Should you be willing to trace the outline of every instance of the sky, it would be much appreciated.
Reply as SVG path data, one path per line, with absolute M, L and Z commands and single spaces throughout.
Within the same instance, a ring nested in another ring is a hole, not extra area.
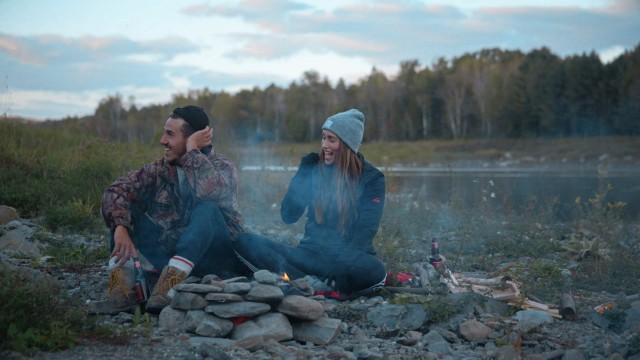
M 605 63 L 640 44 L 640 0 L 564 0 L 544 1 L 522 0 L 383 0 L 379 1 L 329 0 L 318 1 L 302 0 L 179 1 L 159 0 L 120 1 L 52 0 L 0 0 L 0 115 L 19 116 L 40 119 L 92 114 L 100 100 L 119 93 L 127 104 L 132 101 L 138 106 L 170 101 L 173 94 L 204 88 L 233 92 L 244 88 L 265 87 L 272 83 L 285 87 L 302 77 L 304 71 L 315 70 L 335 84 L 340 77 L 352 84 L 370 73 L 373 66 L 392 77 L 397 73 L 401 61 L 415 59 L 427 67 L 441 57 L 450 58 L 489 47 L 527 51 L 545 46 L 560 56 L 596 51 Z

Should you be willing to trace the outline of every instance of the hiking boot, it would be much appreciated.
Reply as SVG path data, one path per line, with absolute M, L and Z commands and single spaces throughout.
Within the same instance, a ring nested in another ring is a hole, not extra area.
M 159 313 L 165 306 L 169 305 L 171 300 L 168 295 L 169 290 L 186 279 L 187 275 L 186 273 L 172 266 L 165 266 L 158 280 L 146 305 L 146 311 L 155 314 Z
M 107 300 L 90 303 L 88 310 L 91 314 L 115 314 L 122 312 L 132 311 L 136 305 L 135 296 L 133 291 L 134 279 L 134 275 L 132 269 L 124 266 L 117 266 L 112 268 L 109 274 L 109 279 L 107 293 Z

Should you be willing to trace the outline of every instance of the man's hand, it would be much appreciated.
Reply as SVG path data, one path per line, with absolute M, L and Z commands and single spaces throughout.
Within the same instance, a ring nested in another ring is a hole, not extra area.
M 114 249 L 111 256 L 116 256 L 118 260 L 117 266 L 121 266 L 125 263 L 132 257 L 138 255 L 132 240 L 128 232 L 127 228 L 121 225 L 118 225 L 115 230 L 114 235 Z
M 208 126 L 203 129 L 195 132 L 187 138 L 187 144 L 186 146 L 187 152 L 196 149 L 201 149 L 212 144 L 212 129 Z

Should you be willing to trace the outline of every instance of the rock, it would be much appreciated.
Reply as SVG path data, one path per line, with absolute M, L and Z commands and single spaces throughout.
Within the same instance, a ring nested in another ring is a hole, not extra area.
M 12 230 L 10 230 L 0 237 L 0 251 L 4 252 L 7 254 L 25 256 L 31 258 L 38 258 L 42 256 L 39 248 L 34 243 L 30 241 L 26 233 L 19 227 Z
M 631 331 L 633 333 L 640 333 L 640 301 L 636 301 L 631 304 L 631 307 L 624 311 L 626 316 L 625 323 L 623 326 L 623 330 L 627 331 Z
M 223 289 L 224 293 L 239 294 L 244 294 L 248 293 L 251 289 L 251 285 L 250 283 L 242 282 L 234 282 L 225 284 Z
M 273 285 L 258 284 L 253 286 L 247 295 L 245 296 L 246 300 L 253 301 L 265 302 L 269 303 L 278 302 L 284 298 L 284 294 L 280 288 Z
M 220 303 L 239 302 L 243 300 L 242 296 L 236 294 L 226 293 L 210 293 L 205 296 L 206 301 L 211 301 L 216 303 Z
M 221 278 L 214 274 L 209 274 L 202 277 L 202 278 L 200 282 L 202 284 L 217 284 L 223 281 L 222 280 Z
M 8 223 L 14 220 L 18 219 L 18 214 L 16 209 L 15 208 L 4 205 L 0 205 L 0 225 L 3 225 Z
M 265 342 L 265 339 L 260 335 L 239 340 L 235 341 L 234 344 L 236 346 L 250 351 L 254 351 L 259 349 L 263 347 Z
M 415 330 L 421 327 L 427 318 L 426 312 L 424 310 L 421 305 L 413 304 L 405 305 L 384 304 L 373 307 L 367 312 L 367 319 L 376 326 L 383 330 L 389 331 L 398 330 Z
M 448 354 L 452 351 L 451 350 L 449 343 L 445 341 L 436 341 L 438 342 L 434 342 L 427 345 L 427 350 L 430 352 L 441 354 Z
M 233 358 L 226 354 L 225 350 L 220 347 L 216 345 L 212 345 L 204 343 L 197 349 L 199 354 L 208 359 L 213 360 L 230 360 Z
M 186 313 L 185 317 L 184 330 L 188 332 L 195 332 L 195 330 L 199 324 L 205 316 L 210 315 L 206 313 L 202 310 L 191 310 Z
M 459 327 L 459 331 L 462 336 L 467 340 L 476 342 L 485 340 L 491 333 L 493 330 L 482 323 L 474 319 L 463 322 Z
M 216 347 L 224 349 L 231 349 L 234 345 L 235 342 L 232 340 L 224 338 L 216 338 L 206 337 L 194 336 L 190 337 L 188 341 L 191 346 L 195 348 L 200 348 L 204 345 L 211 347 Z
M 323 317 L 317 320 L 309 322 L 304 321 L 302 322 L 297 322 L 293 324 L 293 336 L 297 341 L 310 342 L 317 345 L 324 345 L 333 341 L 340 331 L 341 325 L 341 320 Z
M 230 318 L 242 316 L 249 317 L 253 317 L 267 312 L 271 310 L 271 306 L 267 304 L 254 302 L 244 301 L 240 302 L 221 304 L 213 304 L 206 307 L 205 311 L 209 313 L 213 313 L 217 316 L 224 318 Z
M 553 322 L 553 318 L 545 312 L 533 310 L 522 310 L 515 313 L 514 318 L 519 321 L 515 328 L 521 331 L 526 333 L 544 324 Z
M 356 348 L 354 352 L 356 357 L 359 359 L 383 359 L 384 357 L 382 354 L 369 348 L 366 346 L 361 345 Z
M 421 332 L 415 331 L 408 331 L 403 338 L 399 339 L 400 340 L 396 341 L 402 345 L 408 346 L 412 346 L 416 345 L 423 335 Z
M 228 284 L 238 282 L 248 282 L 249 280 L 247 277 L 243 276 L 237 276 L 239 277 L 235 277 L 223 280 L 221 281 L 225 284 Z
M 426 344 L 429 344 L 437 342 L 446 341 L 445 339 L 438 331 L 434 330 L 430 330 L 427 334 L 422 337 L 422 341 Z
M 577 349 L 568 349 L 570 350 L 566 350 L 562 358 L 562 360 L 584 360 L 585 358 L 581 350 Z
M 223 288 L 218 286 L 206 284 L 192 283 L 181 283 L 174 287 L 175 290 L 181 292 L 204 293 L 211 293 L 222 292 Z
M 187 292 L 177 292 L 174 296 L 171 301 L 171 305 L 174 309 L 185 310 L 193 310 L 202 309 L 206 307 L 209 303 L 201 296 L 193 293 Z M 191 285 L 190 283 L 186 285 Z
M 498 360 L 509 360 L 520 359 L 520 356 L 518 352 L 514 347 L 513 345 L 505 345 L 507 346 L 502 346 L 497 348 L 495 351 L 495 359 Z
M 200 278 L 196 276 L 190 276 L 181 282 L 184 284 L 200 283 Z
M 297 295 L 291 295 L 284 297 L 277 310 L 280 312 L 298 319 L 307 320 L 318 320 L 324 313 L 324 308 L 320 302 L 309 298 Z
M 248 321 L 236 327 L 233 331 L 231 338 L 235 340 L 241 340 L 249 338 L 261 336 L 265 341 L 271 339 L 278 341 L 288 340 L 293 338 L 293 331 L 291 325 L 285 315 L 278 313 L 268 313 L 258 317 L 254 320 Z
M 267 270 L 259 270 L 252 275 L 254 275 L 254 279 L 259 283 L 264 284 L 275 285 L 278 281 L 280 278 L 280 276 Z
M 174 309 L 169 306 L 165 306 L 159 315 L 159 327 L 173 332 L 183 332 L 185 325 L 185 312 L 178 310 Z
M 218 318 L 217 317 L 207 314 L 199 323 L 195 330 L 195 333 L 202 336 L 215 337 L 223 337 L 229 334 L 232 330 L 234 326 L 232 321 Z

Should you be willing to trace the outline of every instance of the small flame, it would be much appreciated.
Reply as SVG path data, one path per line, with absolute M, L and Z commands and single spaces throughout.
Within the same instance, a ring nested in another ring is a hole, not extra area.
M 286 282 L 289 282 L 290 280 L 290 279 L 287 273 L 285 271 L 281 277 L 282 280 Z

